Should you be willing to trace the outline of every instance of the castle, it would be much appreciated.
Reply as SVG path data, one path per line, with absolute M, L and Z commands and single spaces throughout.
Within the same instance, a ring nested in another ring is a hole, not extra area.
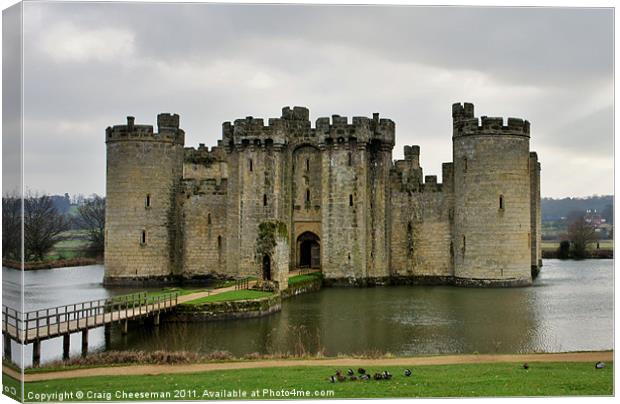
M 124 284 L 254 276 L 286 289 L 288 272 L 301 268 L 320 269 L 327 284 L 365 285 L 395 283 L 489 286 L 528 286 L 541 265 L 540 165 L 536 153 L 529 150 L 530 122 L 515 118 L 475 117 L 473 104 L 453 104 L 453 161 L 442 165 L 442 184 L 433 176 L 424 176 L 419 164 L 420 146 L 404 146 L 404 160 L 392 161 L 396 124 L 374 113 L 372 118 L 337 116 L 318 118 L 313 128 L 307 107 L 283 108 L 281 117 L 265 120 L 251 117 L 223 123 L 222 136 L 215 147 L 184 148 L 184 134 L 177 114 L 159 114 L 156 133 L 151 125 L 137 125 L 130 116 L 126 124 L 106 128 L 107 164 L 105 275 L 106 284 Z

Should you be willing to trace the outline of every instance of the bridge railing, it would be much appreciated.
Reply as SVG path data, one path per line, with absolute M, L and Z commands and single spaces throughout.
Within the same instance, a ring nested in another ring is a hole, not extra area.
M 235 281 L 235 290 L 237 290 L 248 289 L 249 287 L 250 278 L 242 278 L 244 279 L 239 279 Z
M 179 292 L 171 292 L 154 295 L 149 295 L 146 291 L 132 294 L 107 298 L 48 308 L 35 310 L 23 313 L 4 305 L 2 307 L 2 331 L 21 341 L 28 341 L 77 331 L 150 314 L 168 309 L 177 305 Z

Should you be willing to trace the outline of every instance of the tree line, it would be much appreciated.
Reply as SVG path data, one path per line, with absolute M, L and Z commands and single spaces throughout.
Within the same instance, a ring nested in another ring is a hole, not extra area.
M 54 196 L 34 194 L 29 194 L 24 197 L 6 195 L 2 199 L 2 223 L 3 235 L 2 239 L 3 259 L 21 260 L 23 233 L 23 248 L 25 261 L 43 261 L 57 243 L 66 239 L 65 232 L 72 228 L 78 228 L 85 231 L 88 243 L 83 252 L 86 256 L 99 257 L 103 255 L 104 247 L 105 215 L 105 198 L 96 195 L 84 200 L 78 207 L 75 215 L 71 215 L 58 209 Z

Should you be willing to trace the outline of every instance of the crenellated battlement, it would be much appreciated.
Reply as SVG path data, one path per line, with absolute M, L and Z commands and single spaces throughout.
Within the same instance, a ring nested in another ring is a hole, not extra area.
M 389 119 L 379 119 L 379 113 L 374 113 L 372 118 L 364 117 L 353 117 L 350 124 L 346 116 L 332 115 L 331 122 L 329 117 L 321 117 L 316 120 L 315 131 L 320 138 L 320 142 L 327 145 L 345 142 L 351 140 L 358 142 L 365 142 L 369 143 L 378 140 L 390 148 L 394 146 L 395 132 L 395 125 L 393 121 Z
M 389 119 L 380 119 L 378 113 L 373 114 L 373 118 L 363 117 L 353 117 L 351 124 L 346 116 L 335 115 L 318 118 L 313 129 L 309 117 L 309 110 L 304 107 L 283 107 L 281 118 L 269 118 L 266 126 L 264 119 L 250 116 L 230 122 L 224 122 L 222 128 L 222 135 L 228 146 L 236 145 L 240 146 L 285 145 L 299 138 L 310 139 L 315 139 L 318 144 L 327 145 L 346 142 L 353 140 L 357 142 L 366 142 L 379 141 L 392 147 L 394 143 L 395 123 Z
M 452 105 L 453 129 L 453 137 L 473 135 L 509 135 L 530 137 L 530 125 L 529 121 L 518 118 L 508 118 L 505 125 L 503 117 L 494 117 L 482 116 L 478 118 L 474 116 L 474 105 L 470 103 L 457 103 Z
M 158 132 L 155 133 L 152 125 L 136 125 L 134 116 L 128 116 L 126 125 L 116 125 L 106 128 L 106 143 L 120 141 L 153 141 L 184 145 L 184 131 L 179 128 L 179 115 L 175 114 L 162 113 L 158 115 L 157 120 Z
M 187 163 L 209 165 L 216 162 L 226 162 L 227 160 L 225 148 L 221 146 L 221 141 L 219 141 L 218 146 L 214 146 L 209 149 L 204 143 L 200 143 L 198 148 L 190 147 L 186 147 L 184 150 L 184 162 Z

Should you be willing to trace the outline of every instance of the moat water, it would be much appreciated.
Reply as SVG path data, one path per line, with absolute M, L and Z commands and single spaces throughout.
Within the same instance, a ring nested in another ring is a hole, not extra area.
M 437 286 L 433 287 L 382 287 L 361 289 L 329 288 L 285 301 L 280 313 L 263 318 L 192 324 L 163 323 L 158 329 L 148 325 L 130 324 L 128 335 L 122 336 L 114 326 L 108 350 L 187 350 L 207 353 L 220 350 L 230 351 L 235 357 L 254 352 L 267 353 L 307 351 L 311 353 L 321 350 L 327 355 L 373 352 L 389 352 L 396 355 L 551 352 L 599 350 L 613 349 L 613 260 L 595 260 L 573 261 L 545 260 L 541 274 L 532 287 L 508 289 L 475 289 Z M 26 311 L 128 293 L 128 289 L 106 288 L 102 286 L 103 266 L 90 266 L 25 272 Z M 3 304 L 19 308 L 19 271 L 3 268 Z M 62 352 L 62 339 L 57 338 L 41 342 L 42 363 L 60 359 Z M 90 352 L 105 350 L 103 328 L 91 330 L 89 337 Z M 80 354 L 80 333 L 71 336 L 71 356 Z M 29 367 L 31 361 L 31 345 L 25 349 L 24 364 Z M 13 344 L 13 360 L 20 363 L 19 347 Z

